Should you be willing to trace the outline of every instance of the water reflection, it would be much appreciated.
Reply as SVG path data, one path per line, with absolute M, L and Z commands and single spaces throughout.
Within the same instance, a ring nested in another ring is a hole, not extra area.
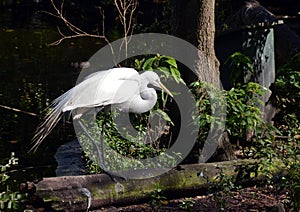
M 1 8 L 0 19 L 0 77 L 1 81 L 0 86 L 0 104 L 13 108 L 40 114 L 49 102 L 71 87 L 75 84 L 79 69 L 70 65 L 75 62 L 85 61 L 101 47 L 102 43 L 97 40 L 86 38 L 67 41 L 58 46 L 52 47 L 46 45 L 52 42 L 59 38 L 55 24 L 51 24 L 40 14 L 36 13 L 40 7 L 19 7 L 14 8 L 10 7 Z M 64 125 L 58 126 L 52 134 L 47 138 L 45 143 L 36 154 L 26 154 L 36 126 L 39 121 L 38 117 L 25 114 L 6 109 L 0 107 L 0 159 L 2 160 L 9 157 L 12 151 L 16 152 L 16 156 L 20 158 L 20 163 L 25 167 L 37 167 L 27 169 L 32 174 L 40 174 L 44 176 L 49 176 L 54 175 L 54 170 L 56 164 L 53 156 L 58 146 L 64 141 L 72 140 L 72 126 Z M 54 167 L 54 168 L 44 168 L 49 165 Z

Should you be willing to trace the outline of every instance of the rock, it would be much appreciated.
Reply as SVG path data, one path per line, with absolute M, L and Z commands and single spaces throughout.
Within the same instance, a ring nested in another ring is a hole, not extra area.
M 68 142 L 59 147 L 57 151 L 54 156 L 58 164 L 58 166 L 56 170 L 56 175 L 59 176 L 75 176 L 82 175 L 86 174 L 86 170 L 84 162 L 82 158 L 82 152 L 80 144 L 79 144 L 78 140 L 75 140 Z

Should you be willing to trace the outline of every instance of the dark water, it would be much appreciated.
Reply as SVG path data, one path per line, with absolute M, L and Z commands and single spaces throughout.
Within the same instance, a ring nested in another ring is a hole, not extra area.
M 30 141 L 41 118 L 1 107 L 2 106 L 18 109 L 22 111 L 34 113 L 40 115 L 50 102 L 74 85 L 80 70 L 70 64 L 78 62 L 86 61 L 104 45 L 103 40 L 87 38 L 68 40 L 57 46 L 46 45 L 60 38 L 57 28 L 58 25 L 64 33 L 69 34 L 62 22 L 40 11 L 54 12 L 49 0 L 0 0 L 0 121 L 0 163 L 5 164 L 11 153 L 15 151 L 16 157 L 20 158 L 20 170 L 26 179 L 34 179 L 38 177 L 54 176 L 57 164 L 53 156 L 61 144 L 74 140 L 74 133 L 73 126 L 60 122 L 41 146 L 36 153 L 26 153 L 30 147 Z M 65 15 L 76 25 L 89 32 L 98 27 L 102 27 L 102 21 L 99 15 L 99 10 L 94 4 L 98 4 L 105 12 L 105 29 L 110 41 L 117 39 L 120 35 L 116 19 L 117 15 L 115 9 L 111 4 L 110 0 L 97 1 L 89 0 L 69 0 L 64 2 L 65 8 Z M 150 25 L 156 16 L 161 13 L 162 7 L 154 6 L 148 7 L 148 3 L 144 3 L 139 6 L 138 22 Z M 60 1 L 54 1 L 57 5 Z
M 45 14 L 38 13 L 42 9 L 38 6 L 30 5 L 14 5 L 0 7 L 0 105 L 38 114 L 42 114 L 44 108 L 55 98 L 74 85 L 80 70 L 71 65 L 71 63 L 85 61 L 103 46 L 103 42 L 99 40 L 87 38 L 66 41 L 58 46 L 50 46 L 46 45 L 59 38 L 56 26 L 55 21 Z M 16 157 L 20 158 L 20 169 L 26 177 L 55 176 L 56 163 L 53 156 L 58 146 L 65 142 L 73 139 L 74 133 L 71 126 L 65 125 L 61 122 L 55 129 L 36 153 L 26 153 L 30 147 L 30 141 L 34 133 L 36 127 L 40 120 L 40 117 L 34 116 L 0 107 L 0 160 L 2 164 L 9 158 L 11 152 L 15 152 Z

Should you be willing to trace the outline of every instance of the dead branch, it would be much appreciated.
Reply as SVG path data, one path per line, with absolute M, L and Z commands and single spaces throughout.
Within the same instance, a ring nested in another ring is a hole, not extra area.
M 58 26 L 58 32 L 61 36 L 61 38 L 47 45 L 51 46 L 58 45 L 63 41 L 67 39 L 70 39 L 80 37 L 89 37 L 103 39 L 108 43 L 110 43 L 105 35 L 104 20 L 105 20 L 104 13 L 100 7 L 99 8 L 100 13 L 102 17 L 102 33 L 101 35 L 97 34 L 92 34 L 85 31 L 81 29 L 73 24 L 63 15 L 64 5 L 64 0 L 62 0 L 60 5 L 59 7 L 55 4 L 53 0 L 50 0 L 53 7 L 56 13 L 52 13 L 47 11 L 40 11 L 42 12 L 49 15 L 53 16 L 62 20 L 65 25 L 73 34 L 71 35 L 67 35 L 63 33 L 62 32 Z
M 38 117 L 41 116 L 35 113 L 24 111 L 16 108 L 8 107 L 10 106 L 0 105 L 0 108 L 2 108 L 16 112 L 21 113 L 32 116 Z
M 102 30 L 100 34 L 98 29 L 96 34 L 89 33 L 75 25 L 70 22 L 64 15 L 64 0 L 62 0 L 58 7 L 54 2 L 54 0 L 50 0 L 55 12 L 53 13 L 46 11 L 40 11 L 49 15 L 59 19 L 63 21 L 64 25 L 71 31 L 70 35 L 63 33 L 61 29 L 57 26 L 58 33 L 60 34 L 61 38 L 47 45 L 54 46 L 58 45 L 65 40 L 70 39 L 81 37 L 87 37 L 103 39 L 110 47 L 113 56 L 115 57 L 114 60 L 115 65 L 117 66 L 116 59 L 116 53 L 108 39 L 105 34 L 105 17 L 104 12 L 101 7 L 98 7 L 100 15 L 102 19 Z M 115 6 L 118 12 L 119 16 L 119 20 L 123 27 L 124 38 L 122 41 L 118 51 L 121 52 L 122 48 L 125 48 L 125 55 L 127 58 L 128 46 L 130 41 L 130 37 L 133 33 L 136 23 L 135 24 L 134 13 L 137 8 L 138 4 L 138 0 L 114 0 Z
M 124 38 L 120 46 L 120 51 L 122 48 L 124 44 L 125 46 L 125 51 L 126 57 L 127 59 L 128 45 L 131 40 L 127 38 L 132 35 L 134 30 L 135 25 L 136 25 L 135 21 L 133 17 L 134 13 L 137 8 L 138 4 L 138 1 L 136 0 L 114 0 L 115 6 L 118 12 L 120 21 L 123 27 Z

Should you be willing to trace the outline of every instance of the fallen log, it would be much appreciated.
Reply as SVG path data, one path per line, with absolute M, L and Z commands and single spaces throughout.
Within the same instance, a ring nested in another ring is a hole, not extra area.
M 204 194 L 207 190 L 209 182 L 215 181 L 219 171 L 218 167 L 222 167 L 222 171 L 226 176 L 233 177 L 237 176 L 243 180 L 247 179 L 252 180 L 263 176 L 250 167 L 257 167 L 258 162 L 254 160 L 235 160 L 215 163 L 209 163 L 186 165 L 181 165 L 166 173 L 156 177 L 145 179 L 131 179 L 125 180 L 117 178 L 117 182 L 114 182 L 108 175 L 104 174 L 76 176 L 70 176 L 46 178 L 36 184 L 36 195 L 40 197 L 45 201 L 49 203 L 54 210 L 59 211 L 85 211 L 89 208 L 94 210 L 111 205 L 117 206 L 142 202 L 149 201 L 151 192 L 155 191 L 158 187 L 162 189 L 162 194 L 171 199 L 171 198 Z M 245 170 L 253 170 L 245 175 Z

